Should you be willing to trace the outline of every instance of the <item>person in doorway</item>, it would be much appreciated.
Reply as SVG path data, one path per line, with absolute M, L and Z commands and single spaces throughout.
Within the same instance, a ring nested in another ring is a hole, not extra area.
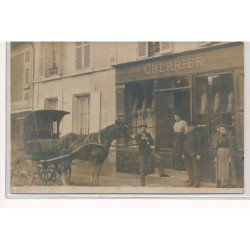
M 229 131 L 227 126 L 223 124 L 222 123 L 219 127 L 219 134 L 216 139 L 215 144 L 215 152 L 216 172 L 216 177 L 217 187 L 230 187 L 235 184 L 236 179 L 234 166 L 232 160 L 232 155 L 234 148 L 233 143 L 233 139 L 231 134 Z
M 215 129 L 211 134 L 208 141 L 208 145 L 210 149 L 214 151 L 215 150 L 217 138 L 220 136 L 220 131 L 219 133 L 220 129 L 220 125 L 217 125 Z
M 176 112 L 174 114 L 174 118 L 175 122 L 173 127 L 174 133 L 174 143 L 173 147 L 174 159 L 174 169 L 179 170 L 184 170 L 183 167 L 183 163 L 181 155 L 182 151 L 183 143 L 185 138 L 185 134 L 187 129 L 187 126 L 186 121 L 182 120 L 181 117 L 180 113 Z
M 195 124 L 191 122 L 190 121 L 187 125 L 187 130 L 186 135 L 183 146 L 182 155 L 182 159 L 184 160 L 184 164 L 188 173 L 188 186 L 190 187 L 194 186 L 195 187 L 200 187 L 200 171 L 199 162 L 201 158 L 201 147 L 199 131 L 196 128 Z
M 155 152 L 154 147 L 154 140 L 151 135 L 151 134 L 147 132 L 147 124 L 143 124 L 139 126 L 140 130 L 140 131 L 135 137 L 136 140 L 139 147 L 139 164 L 140 176 L 141 186 L 145 186 L 145 180 L 146 182 L 145 175 L 146 175 L 145 170 L 145 166 L 148 158 L 150 158 L 154 161 L 154 165 L 158 167 L 160 173 L 160 177 L 169 177 L 168 175 L 164 173 L 164 162 L 162 158 L 159 154 Z

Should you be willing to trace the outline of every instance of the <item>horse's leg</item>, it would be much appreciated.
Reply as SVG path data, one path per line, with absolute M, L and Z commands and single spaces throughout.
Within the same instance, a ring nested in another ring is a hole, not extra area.
M 92 158 L 92 160 L 91 161 L 93 166 L 91 167 L 93 167 L 91 179 L 90 183 L 93 187 L 95 183 L 95 178 L 97 170 L 97 164 L 98 166 L 96 158 Z
M 70 159 L 63 161 L 61 170 L 62 176 L 62 181 L 63 185 L 68 185 L 70 184 L 71 170 L 71 164 L 72 160 Z
M 98 158 L 92 158 L 93 169 L 91 181 L 91 185 L 95 186 L 98 185 L 99 185 L 99 178 L 101 170 L 102 164 Z
M 100 162 L 98 166 L 97 165 L 96 177 L 95 182 L 96 180 L 95 185 L 98 186 L 99 184 L 99 179 L 102 167 L 103 163 L 104 162 Z

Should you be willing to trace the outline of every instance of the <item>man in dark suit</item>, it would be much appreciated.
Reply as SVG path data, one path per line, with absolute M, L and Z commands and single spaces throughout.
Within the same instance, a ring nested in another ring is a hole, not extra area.
M 154 147 L 154 141 L 151 135 L 151 134 L 146 131 L 148 125 L 144 124 L 139 126 L 140 127 L 140 131 L 136 136 L 135 138 L 139 147 L 139 165 L 141 182 L 141 186 L 145 186 L 145 165 L 148 158 L 151 158 L 154 162 L 155 165 L 159 168 L 160 176 L 161 177 L 169 177 L 168 175 L 164 173 L 164 163 L 162 158 L 159 154 L 155 152 Z
M 182 157 L 187 170 L 189 179 L 188 184 L 188 186 L 200 187 L 200 175 L 199 162 L 201 158 L 201 147 L 199 131 L 196 128 L 195 124 L 191 122 L 190 121 L 187 125 L 187 130 L 186 135 L 183 146 L 182 153 Z

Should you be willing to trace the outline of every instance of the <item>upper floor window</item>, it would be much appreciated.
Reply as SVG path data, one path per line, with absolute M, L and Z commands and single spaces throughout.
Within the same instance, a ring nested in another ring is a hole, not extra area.
M 29 85 L 31 81 L 31 54 L 30 50 L 26 50 L 24 53 L 24 89 L 30 88 L 29 87 Z
M 170 42 L 138 42 L 137 49 L 137 54 L 138 58 L 142 58 L 151 57 L 157 55 L 168 53 L 172 51 L 171 44 Z
M 39 57 L 39 76 L 42 77 L 49 77 L 51 76 L 59 73 L 59 43 L 57 42 L 41 42 L 40 44 Z
M 33 59 L 32 49 L 29 47 L 27 47 L 21 50 L 17 51 L 15 51 L 11 56 L 11 94 L 12 102 L 27 101 L 31 100 L 30 99 L 29 95 L 32 81 L 33 63 L 32 59 Z
M 148 42 L 148 56 L 150 57 L 154 55 L 159 53 L 160 51 L 160 42 Z
M 90 67 L 90 42 L 76 42 L 75 45 L 75 68 L 76 70 L 88 68 Z
M 58 106 L 58 98 L 54 97 L 56 98 L 49 98 L 45 99 L 45 110 L 56 110 Z

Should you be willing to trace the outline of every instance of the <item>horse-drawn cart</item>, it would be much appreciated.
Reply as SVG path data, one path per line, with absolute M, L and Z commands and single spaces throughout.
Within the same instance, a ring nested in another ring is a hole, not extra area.
M 24 157 L 18 158 L 13 161 L 11 175 L 12 185 L 32 185 L 35 176 L 38 176 L 44 182 L 52 181 L 53 182 L 57 182 L 60 175 L 60 158 L 61 154 L 57 146 L 60 135 L 60 123 L 63 117 L 70 112 L 58 110 L 37 110 L 39 111 L 34 111 L 28 114 L 24 122 L 24 139 L 25 153 Z
M 62 183 L 64 184 L 69 182 L 71 173 L 71 164 L 73 160 L 91 161 L 94 168 L 92 179 L 92 185 L 98 185 L 101 167 L 105 159 L 107 158 L 112 140 L 119 138 L 130 138 L 128 127 L 123 121 L 116 120 L 115 124 L 109 126 L 97 132 L 87 135 L 81 135 L 70 133 L 60 137 L 60 123 L 63 117 L 70 112 L 55 110 L 39 110 L 29 113 L 27 116 L 24 123 L 24 134 L 25 156 L 17 158 L 12 164 L 11 179 L 12 185 L 32 185 L 35 176 L 39 176 L 42 181 L 46 183 L 50 181 L 56 183 L 58 182 L 60 176 L 62 176 Z

